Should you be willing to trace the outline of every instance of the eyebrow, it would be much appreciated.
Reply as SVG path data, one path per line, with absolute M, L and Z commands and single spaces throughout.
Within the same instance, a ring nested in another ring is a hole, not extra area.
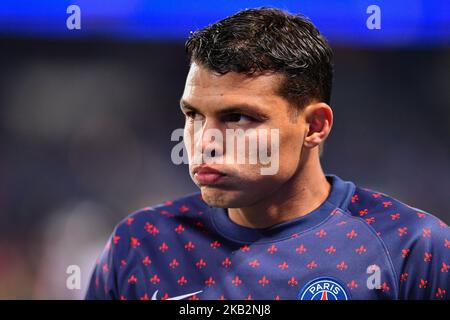
M 235 113 L 249 113 L 247 114 L 258 116 L 258 117 L 266 119 L 267 117 L 264 113 L 256 109 L 260 109 L 257 105 L 253 105 L 245 103 L 238 103 L 240 104 L 236 104 L 228 106 L 224 108 L 217 112 L 219 115 Z M 189 104 L 182 99 L 180 101 L 180 108 L 183 110 L 189 110 L 197 112 L 199 112 L 199 110 L 195 107 Z

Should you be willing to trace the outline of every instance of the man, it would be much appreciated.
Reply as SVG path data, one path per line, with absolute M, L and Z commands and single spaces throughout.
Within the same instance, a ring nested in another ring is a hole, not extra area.
M 411 207 L 382 193 L 358 187 L 334 175 L 324 175 L 320 163 L 321 147 L 331 131 L 333 116 L 330 101 L 332 78 L 332 52 L 327 43 L 309 20 L 276 9 L 262 8 L 243 11 L 191 34 L 185 46 L 191 63 L 184 92 L 180 102 L 186 121 L 184 134 L 191 176 L 202 192 L 174 201 L 140 210 L 127 217 L 117 226 L 96 266 L 87 295 L 88 299 L 287 299 L 314 300 L 387 299 L 448 299 L 450 295 L 450 228 L 432 215 Z M 245 155 L 244 161 L 236 161 L 235 146 L 216 137 L 238 131 L 233 137 L 245 137 L 242 146 L 250 148 L 249 152 L 238 150 L 237 156 Z M 262 171 L 268 164 L 248 159 L 265 148 L 265 154 L 279 160 L 268 174 Z

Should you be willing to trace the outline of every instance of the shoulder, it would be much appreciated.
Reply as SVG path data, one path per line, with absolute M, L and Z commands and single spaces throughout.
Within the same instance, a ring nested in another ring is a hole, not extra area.
M 362 219 L 376 231 L 379 236 L 389 241 L 393 241 L 402 239 L 421 238 L 426 238 L 433 239 L 433 236 L 446 235 L 450 235 L 450 230 L 447 224 L 432 214 L 406 204 L 399 200 L 383 193 L 365 188 L 357 187 L 351 199 L 348 209 L 352 215 Z
M 114 230 L 114 234 L 116 238 L 120 237 L 129 238 L 129 241 L 136 241 L 145 237 L 151 236 L 155 237 L 169 228 L 173 226 L 181 223 L 189 225 L 192 224 L 201 224 L 204 219 L 202 214 L 209 209 L 207 204 L 203 201 L 200 193 L 193 193 L 174 200 L 169 200 L 162 203 L 141 208 L 128 215 L 119 222 Z M 130 247 L 136 244 L 130 243 Z
M 203 212 L 209 208 L 198 192 L 172 201 L 167 201 L 163 203 L 142 208 L 133 212 L 121 220 L 116 226 L 96 263 L 87 294 L 87 299 L 119 299 L 119 283 L 126 283 L 131 280 L 122 278 L 127 276 L 125 265 L 136 263 L 129 257 L 134 257 L 134 261 L 138 260 L 145 265 L 151 262 L 147 254 L 149 250 L 154 250 L 156 239 L 159 250 L 164 250 L 165 241 L 175 232 L 180 233 L 191 226 L 196 227 L 195 232 L 204 225 Z
M 364 220 L 368 227 L 374 230 L 383 243 L 395 270 L 400 290 L 399 299 L 448 299 L 445 293 L 450 291 L 450 229 L 448 225 L 435 216 L 422 210 L 408 205 L 386 194 L 368 189 L 357 187 L 348 208 L 351 215 Z

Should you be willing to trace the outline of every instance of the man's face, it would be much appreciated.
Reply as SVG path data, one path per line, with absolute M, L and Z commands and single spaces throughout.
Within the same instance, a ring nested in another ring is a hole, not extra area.
M 227 208 L 239 208 L 254 205 L 269 197 L 287 183 L 298 169 L 306 127 L 302 114 L 294 115 L 292 107 L 287 101 L 276 93 L 281 77 L 275 74 L 255 76 L 251 77 L 233 72 L 222 75 L 218 75 L 205 68 L 193 63 L 190 68 L 181 102 L 181 108 L 186 117 L 184 139 L 188 153 L 190 175 L 194 182 L 200 187 L 203 199 L 211 206 Z M 254 129 L 253 134 L 243 135 L 246 149 L 244 154 L 238 148 L 238 142 L 234 143 L 233 149 L 227 140 L 227 133 L 233 130 L 240 129 L 247 133 Z M 262 174 L 264 168 L 271 166 L 265 161 L 264 165 L 258 156 L 255 164 L 254 157 L 260 153 L 270 156 L 272 161 L 278 161 L 268 173 Z M 211 137 L 220 132 L 224 141 Z M 203 159 L 203 165 L 197 160 L 196 155 Z M 237 162 L 237 153 L 244 157 Z M 274 134 L 278 129 L 278 136 Z M 206 165 L 204 158 L 208 159 Z

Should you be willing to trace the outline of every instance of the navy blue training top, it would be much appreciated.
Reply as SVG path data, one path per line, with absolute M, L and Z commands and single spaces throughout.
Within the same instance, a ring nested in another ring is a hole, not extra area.
M 210 207 L 202 199 L 199 193 L 134 212 L 117 225 L 97 263 L 85 299 L 171 299 L 175 300 L 186 299 L 302 299 L 306 300 L 375 299 L 450 299 L 450 228 L 436 217 L 421 210 L 409 206 L 385 194 L 359 187 L 334 175 L 325 175 L 332 187 L 329 196 L 319 207 L 306 215 L 268 228 L 256 229 L 241 226 L 230 220 L 226 209 Z

